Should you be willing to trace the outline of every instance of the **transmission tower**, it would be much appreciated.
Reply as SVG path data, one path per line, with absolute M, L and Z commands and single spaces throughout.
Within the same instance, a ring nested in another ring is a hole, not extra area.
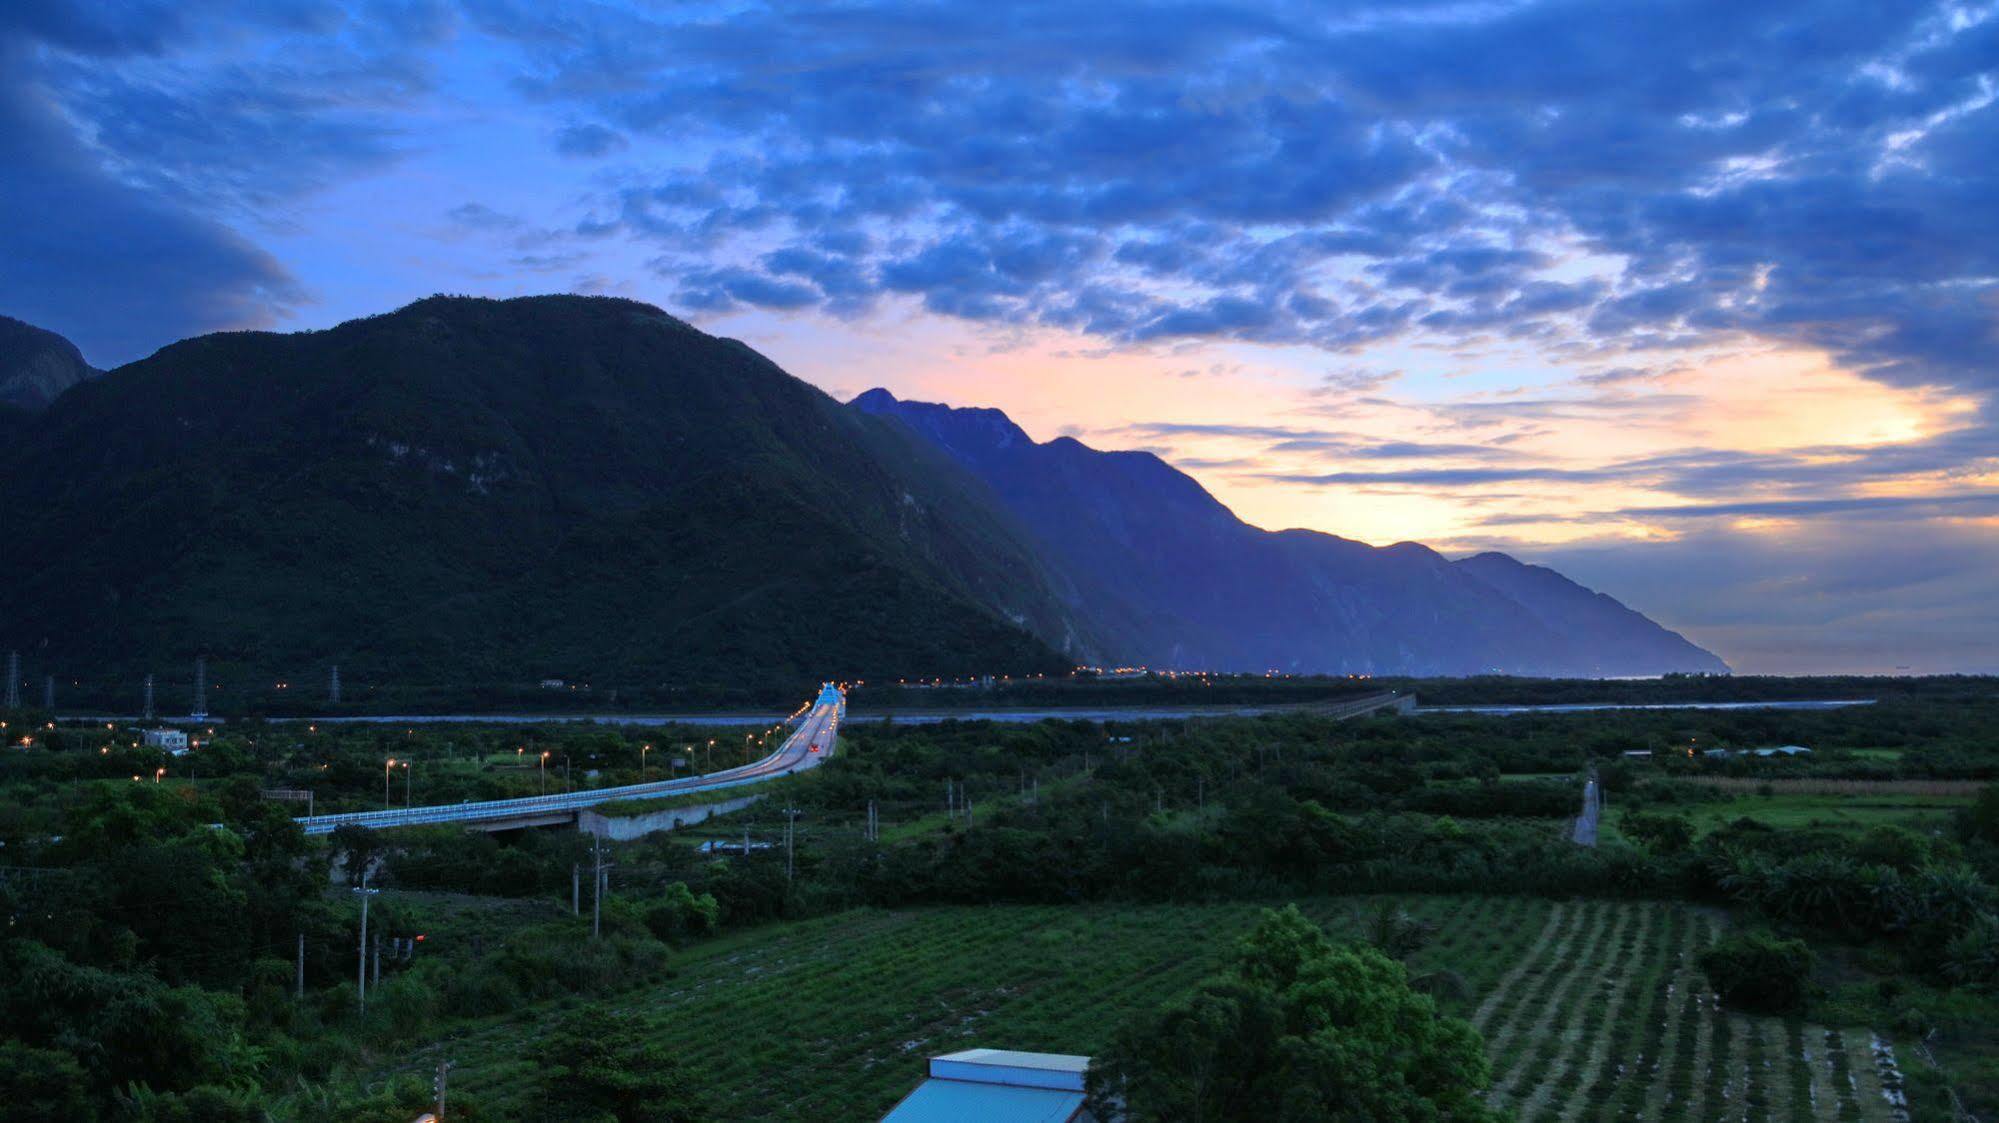
M 330 669 L 329 698 L 331 703 L 336 705 L 341 702 L 341 683 L 339 667 L 336 663 Z
M 144 677 L 143 706 L 143 719 L 149 721 L 155 717 L 155 680 L 154 675 L 149 673 Z
M 19 687 L 20 671 L 18 651 L 9 650 L 7 662 L 7 677 L 5 693 L 5 709 L 16 709 L 20 707 Z
M 195 666 L 194 706 L 191 715 L 197 718 L 207 717 L 207 677 L 205 656 L 198 656 Z

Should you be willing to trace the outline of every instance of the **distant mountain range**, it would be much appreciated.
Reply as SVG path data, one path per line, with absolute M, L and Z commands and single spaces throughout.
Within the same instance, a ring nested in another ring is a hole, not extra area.
M 61 678 L 128 677 L 207 655 L 217 676 L 273 686 L 339 664 L 350 681 L 452 685 L 560 678 L 649 689 L 663 683 L 792 684 L 817 677 L 1036 671 L 1093 661 L 1244 670 L 1611 675 L 1724 669 L 1719 660 L 1608 598 L 1497 554 L 1453 562 L 1412 543 L 1380 549 L 1310 531 L 1266 532 L 1243 524 L 1188 477 L 1146 453 L 1097 452 L 1067 438 L 1037 445 L 1000 413 L 903 402 L 876 390 L 845 407 L 737 342 L 709 336 L 649 305 L 619 299 L 554 296 L 501 301 L 439 297 L 316 333 L 222 333 L 184 341 L 99 377 L 61 338 L 23 325 L 0 332 L 0 383 L 17 403 L 0 416 L 0 645 Z
M 864 412 L 898 419 L 982 480 L 1021 523 L 1075 597 L 1069 604 L 1124 660 L 1162 667 L 1422 675 L 1498 673 L 1550 676 L 1626 676 L 1678 671 L 1726 672 L 1723 661 L 1609 597 L 1586 589 L 1553 572 L 1492 552 L 1454 562 L 1415 542 L 1376 547 L 1312 530 L 1264 531 L 1240 520 L 1192 479 L 1148 452 L 1102 452 L 1065 437 L 1037 444 L 1001 412 L 904 401 L 876 388 L 851 403 Z

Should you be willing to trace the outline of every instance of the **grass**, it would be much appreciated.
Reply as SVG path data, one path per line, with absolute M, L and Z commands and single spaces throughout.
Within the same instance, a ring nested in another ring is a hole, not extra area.
M 672 979 L 625 995 L 613 1004 L 646 1016 L 663 1046 L 689 1059 L 715 1098 L 718 1118 L 764 1120 L 875 1118 L 922 1078 L 926 1057 L 972 1045 L 1087 1054 L 1101 1047 L 1121 1019 L 1179 996 L 1221 964 L 1258 915 L 1254 905 L 1185 906 L 986 906 L 854 912 L 734 934 L 682 953 Z M 1891 1118 L 1867 1031 L 1746 1017 L 1719 1009 L 1701 984 L 1693 960 L 1721 929 L 1719 915 L 1678 904 L 1437 896 L 1404 899 L 1404 905 L 1437 925 L 1437 938 L 1410 961 L 1412 972 L 1452 971 L 1466 986 L 1443 1006 L 1480 1026 L 1494 1062 L 1494 1101 L 1524 1121 L 1752 1119 Z M 478 1026 L 409 1058 L 414 1072 L 447 1055 L 458 1064 L 452 1081 L 491 1113 L 516 1114 L 538 1079 L 533 1040 L 552 1008 Z M 1304 910 L 1336 932 L 1349 931 L 1373 902 L 1358 897 L 1301 901 Z
M 1880 792 L 1860 794 L 1841 794 L 1780 791 L 1768 796 L 1746 793 L 1730 799 L 1689 806 L 1686 811 L 1697 831 L 1704 832 L 1744 817 L 1777 828 L 1822 828 L 1859 832 L 1878 826 L 1896 826 L 1919 830 L 1943 826 L 1943 819 L 1972 800 L 1969 795 Z

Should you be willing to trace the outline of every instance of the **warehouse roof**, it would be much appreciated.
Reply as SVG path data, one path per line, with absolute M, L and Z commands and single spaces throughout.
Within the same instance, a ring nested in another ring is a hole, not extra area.
M 1084 1107 L 1084 1077 L 1089 1057 L 986 1049 L 973 1049 L 931 1058 L 928 1078 L 885 1116 L 882 1123 L 950 1123 L 973 1119 L 993 1123 L 1080 1123 L 1090 1118 Z

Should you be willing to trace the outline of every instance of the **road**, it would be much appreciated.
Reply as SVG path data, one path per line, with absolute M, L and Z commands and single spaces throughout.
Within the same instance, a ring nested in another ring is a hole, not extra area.
M 777 750 L 762 759 L 740 767 L 692 777 L 542 796 L 363 812 L 336 813 L 296 818 L 308 835 L 329 833 L 340 825 L 355 824 L 375 829 L 446 823 L 473 823 L 571 813 L 607 802 L 728 789 L 815 767 L 834 751 L 839 726 L 844 717 L 845 698 L 837 688 L 828 683 Z

